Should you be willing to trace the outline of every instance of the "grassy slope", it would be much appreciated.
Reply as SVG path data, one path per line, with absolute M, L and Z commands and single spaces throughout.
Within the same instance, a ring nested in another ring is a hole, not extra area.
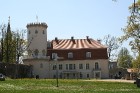
M 55 80 L 42 79 L 38 80 L 34 79 L 22 79 L 12 80 L 11 79 L 4 81 L 0 81 L 0 93 L 139 93 L 140 89 L 140 88 L 138 88 L 132 83 L 113 82 L 93 81 L 89 81 L 77 80 L 59 80 L 59 87 L 56 87 L 56 80 L 54 79 Z

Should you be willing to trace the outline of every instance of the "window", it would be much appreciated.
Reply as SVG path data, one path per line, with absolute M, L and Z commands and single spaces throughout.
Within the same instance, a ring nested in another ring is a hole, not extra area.
M 66 70 L 72 70 L 76 69 L 76 68 L 75 64 L 66 64 Z
M 79 64 L 79 69 L 83 69 L 83 64 Z
M 89 78 L 89 74 L 87 74 L 87 78 Z
M 86 64 L 86 69 L 89 69 L 89 64 Z
M 73 58 L 73 53 L 71 52 L 68 53 L 68 58 L 71 59 Z
M 53 65 L 53 70 L 56 70 L 56 65 Z
M 41 68 L 43 68 L 43 64 L 41 62 L 40 67 Z
M 35 30 L 35 34 L 39 33 L 37 32 L 39 31 Z
M 37 58 L 39 52 L 37 48 L 36 50 L 35 48 L 34 54 Z
M 95 64 L 95 69 L 99 69 L 99 65 L 97 61 Z
M 73 69 L 76 69 L 76 67 L 74 63 L 73 65 Z
M 68 70 L 68 64 L 66 64 L 66 70 Z
M 80 78 L 84 77 L 83 76 L 80 72 Z
M 74 79 L 76 75 L 74 72 L 73 75 Z
M 30 34 L 30 30 L 29 29 L 28 34 Z
M 56 75 L 53 75 L 53 78 L 56 78 Z
M 47 43 L 47 47 L 50 48 L 51 48 L 51 42 L 48 41 Z
M 59 70 L 62 70 L 62 64 L 59 64 Z
M 73 64 L 69 64 L 69 70 L 72 70 L 73 68 L 73 66 L 72 68 Z
M 86 52 L 86 58 L 91 58 L 91 52 Z
M 43 29 L 43 34 L 45 34 L 45 31 Z
M 57 57 L 57 53 L 52 53 L 52 59 L 56 59 Z
M 42 50 L 42 55 L 45 56 L 45 50 Z

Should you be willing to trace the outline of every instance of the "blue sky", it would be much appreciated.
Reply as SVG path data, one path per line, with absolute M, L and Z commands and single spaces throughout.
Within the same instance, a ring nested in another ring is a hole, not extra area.
M 1 10 L 0 19 L 0 24 L 4 23 L 7 24 L 9 15 L 11 18 L 11 26 L 12 30 L 22 29 L 26 29 L 26 27 L 27 23 L 36 22 L 36 14 L 38 17 L 38 21 L 41 22 L 46 22 L 48 25 L 48 40 L 52 40 L 56 37 L 63 39 L 71 38 L 71 36 L 74 36 L 74 38 L 86 38 L 86 36 L 88 36 L 94 39 L 97 39 L 102 38 L 106 35 L 109 34 L 113 36 L 121 36 L 123 33 L 121 29 L 122 28 L 126 25 L 127 20 L 127 16 L 129 15 L 128 7 L 132 2 L 133 4 L 133 0 L 117 0 L 117 2 L 113 2 L 112 0 L 0 0 L 0 12 Z

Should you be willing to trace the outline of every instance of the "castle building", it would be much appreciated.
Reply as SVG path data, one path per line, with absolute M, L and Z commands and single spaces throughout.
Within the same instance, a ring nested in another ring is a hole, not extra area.
M 71 79 L 77 78 L 75 79 L 81 78 L 85 78 L 83 79 L 90 78 L 109 78 L 109 73 L 108 64 L 109 64 L 108 60 L 107 51 L 107 47 L 101 44 L 99 40 L 95 40 L 87 36 L 85 39 L 74 39 L 74 37 L 72 37 L 69 39 L 58 39 L 56 36 L 55 39 L 51 41 L 47 41 L 47 27 L 48 27 L 46 23 L 29 23 L 31 24 L 27 24 L 28 38 L 28 55 L 27 59 L 24 59 L 24 64 L 32 65 L 33 67 L 33 73 L 31 73 L 35 76 L 37 75 L 41 78 L 57 78 L 55 77 L 62 78 L 73 78 Z

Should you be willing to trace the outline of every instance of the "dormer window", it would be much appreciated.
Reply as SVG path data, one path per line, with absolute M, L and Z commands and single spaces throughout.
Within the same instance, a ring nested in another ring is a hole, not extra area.
M 73 58 L 73 53 L 71 52 L 68 53 L 68 58 L 71 59 Z
M 91 52 L 86 52 L 86 58 L 91 58 Z

